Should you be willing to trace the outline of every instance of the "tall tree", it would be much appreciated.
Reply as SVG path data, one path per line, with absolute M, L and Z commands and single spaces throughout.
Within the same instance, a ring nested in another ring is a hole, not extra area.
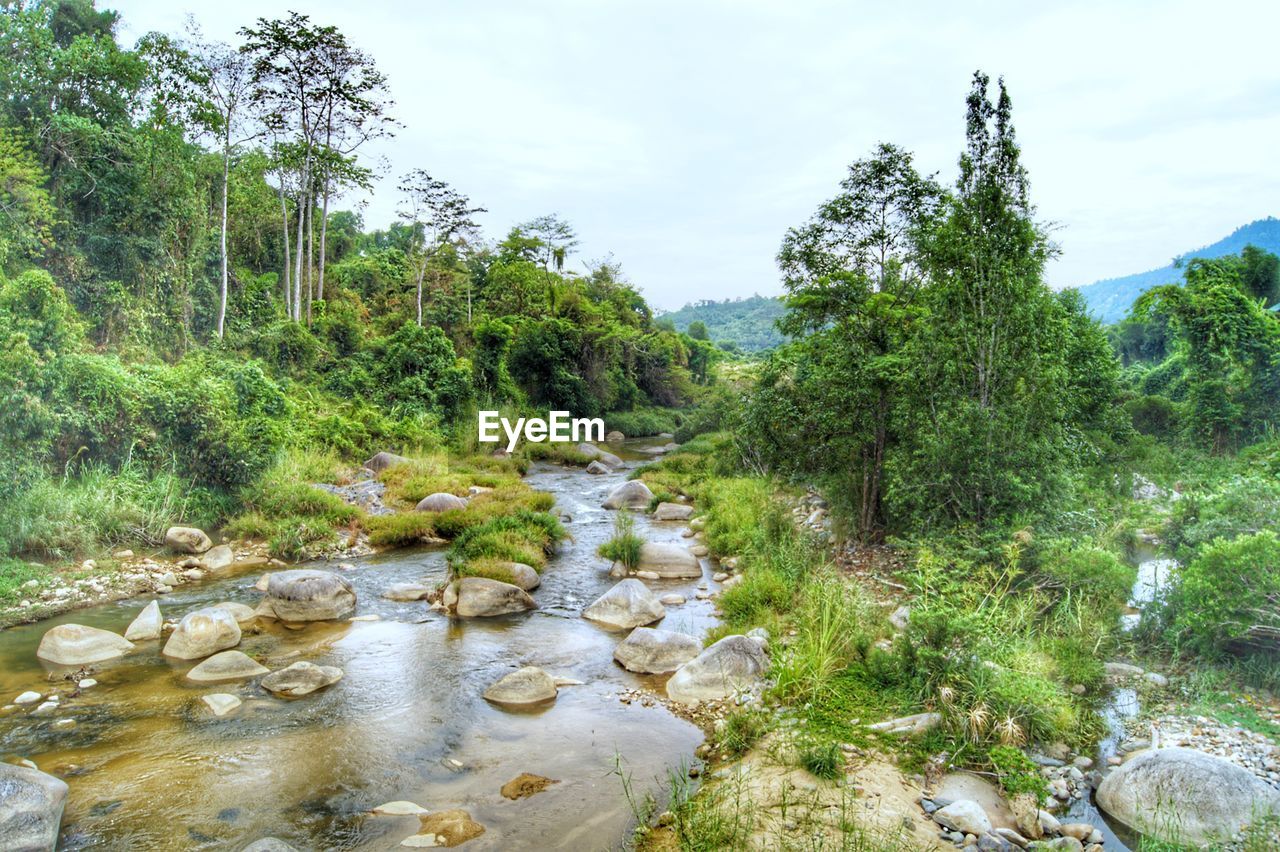
M 468 198 L 441 180 L 436 179 L 423 169 L 415 169 L 402 177 L 399 189 L 404 198 L 399 215 L 411 227 L 412 239 L 408 254 L 412 258 L 416 287 L 416 323 L 422 325 L 423 318 L 423 284 L 429 264 L 442 247 L 454 240 L 471 238 L 479 229 L 473 218 L 476 214 L 486 212 L 485 208 L 472 206 Z M 468 306 L 468 321 L 470 321 L 470 306 Z
M 576 233 L 571 224 L 556 214 L 548 214 L 534 219 L 519 226 L 520 231 L 536 240 L 534 251 L 537 261 L 543 266 L 548 296 L 548 305 L 554 314 L 556 307 L 554 284 L 550 274 L 553 267 L 558 275 L 563 272 L 568 257 L 579 244 Z

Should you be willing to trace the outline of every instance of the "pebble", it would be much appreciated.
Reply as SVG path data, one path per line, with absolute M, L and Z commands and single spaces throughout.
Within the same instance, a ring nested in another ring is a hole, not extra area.
M 44 697 L 41 693 L 30 691 L 26 691 L 16 697 L 13 701 L 14 704 L 21 705 L 29 705 L 39 701 Z
M 77 687 L 82 690 L 87 690 L 97 685 L 99 682 L 92 678 L 84 678 L 77 682 Z

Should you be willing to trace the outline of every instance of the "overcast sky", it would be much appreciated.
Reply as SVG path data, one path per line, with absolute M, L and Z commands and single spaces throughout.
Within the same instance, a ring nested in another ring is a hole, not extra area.
M 1280 23 L 1280 2 L 1059 3 L 1054 11 L 1036 11 L 1027 3 L 770 2 L 647 2 L 468 0 L 416 4 L 378 0 L 276 3 L 269 0 L 99 0 L 123 14 L 122 40 L 130 42 L 149 30 L 178 31 L 190 11 L 210 36 L 233 41 L 238 27 L 295 9 L 341 29 L 355 45 L 369 51 L 389 78 L 402 131 L 376 150 L 391 166 L 364 212 L 366 224 L 379 227 L 395 217 L 395 176 L 419 166 L 448 181 L 490 210 L 481 220 L 491 238 L 536 215 L 555 211 L 572 222 L 581 236 L 580 260 L 612 254 L 658 307 L 674 308 L 693 300 L 779 292 L 774 256 L 783 233 L 832 194 L 847 165 L 883 139 L 915 151 L 919 167 L 951 181 L 963 139 L 964 99 L 975 68 L 1006 77 L 1039 215 L 1053 224 L 1063 255 L 1048 272 L 1057 288 L 1165 265 L 1174 254 L 1215 241 L 1243 223 L 1280 212 L 1280 67 L 1274 47 Z

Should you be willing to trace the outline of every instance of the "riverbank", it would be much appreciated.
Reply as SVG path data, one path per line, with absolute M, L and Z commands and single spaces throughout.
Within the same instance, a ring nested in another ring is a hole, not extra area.
M 929 848 L 982 842 L 987 849 L 1049 842 L 1048 848 L 1173 849 L 1102 815 L 1093 798 L 1109 772 L 1151 748 L 1185 746 L 1222 759 L 1213 770 L 1239 781 L 1232 766 L 1269 785 L 1275 758 L 1275 696 L 1219 674 L 1213 704 L 1225 720 L 1207 724 L 1203 686 L 1219 669 L 1166 660 L 1153 672 L 1118 661 L 1138 656 L 1120 618 L 1130 597 L 1141 601 L 1143 574 L 1094 549 L 1053 550 L 1023 533 L 996 568 L 933 548 L 828 548 L 835 538 L 824 498 L 815 493 L 779 493 L 769 481 L 719 476 L 712 459 L 676 457 L 640 474 L 657 487 L 685 488 L 696 498 L 713 554 L 738 561 L 742 580 L 718 598 L 726 632 L 768 626 L 773 667 L 761 707 L 730 712 L 707 729 L 705 784 L 695 795 L 685 781 L 672 781 L 674 806 L 648 823 L 643 848 Z M 1224 839 L 1236 849 L 1269 849 L 1275 827 L 1264 821 L 1248 833 L 1232 828 Z M 957 823 L 944 809 L 958 800 L 977 801 L 987 822 Z M 1167 833 L 1169 819 L 1154 799 L 1128 818 Z M 1143 727 L 1177 731 L 1175 736 L 1144 738 L 1134 732 Z M 887 806 L 903 798 L 884 791 L 909 790 L 910 808 Z M 858 781 L 866 771 L 880 778 L 883 790 Z M 1136 506 L 1131 515 L 1151 518 L 1151 506 Z M 1191 792 L 1213 797 L 1212 785 Z

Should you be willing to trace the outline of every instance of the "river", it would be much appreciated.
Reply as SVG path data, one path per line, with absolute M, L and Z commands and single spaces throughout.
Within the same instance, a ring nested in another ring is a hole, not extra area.
M 304 849 L 390 849 L 418 830 L 417 818 L 370 816 L 369 810 L 386 801 L 409 800 L 433 811 L 462 807 L 487 829 L 468 849 L 606 849 L 621 846 L 634 822 L 614 767 L 620 762 L 639 795 L 662 797 L 667 775 L 688 763 L 703 734 L 659 704 L 620 703 L 619 691 L 662 682 L 627 672 L 612 661 L 613 646 L 624 637 L 580 618 L 582 608 L 615 583 L 595 548 L 612 534 L 612 513 L 599 507 L 606 494 L 626 477 L 626 471 L 602 476 L 540 463 L 526 477 L 532 487 L 555 494 L 571 537 L 548 563 L 533 612 L 493 619 L 453 620 L 418 603 L 394 603 L 380 596 L 393 583 L 446 578 L 443 548 L 399 550 L 353 562 L 343 574 L 358 592 L 357 615 L 379 615 L 373 622 L 316 623 L 294 632 L 272 621 L 239 645 L 274 670 L 300 659 L 342 668 L 344 679 L 327 689 L 293 702 L 272 697 L 253 682 L 196 686 L 182 677 L 191 664 L 167 661 L 153 641 L 93 673 L 99 683 L 45 717 L 18 710 L 0 718 L 0 758 L 28 758 L 71 785 L 59 849 L 236 849 L 260 837 L 275 836 Z M 0 631 L 0 695 L 9 700 L 25 690 L 49 691 L 51 672 L 34 655 L 43 632 L 67 620 L 121 632 L 148 599 L 140 598 L 85 609 L 43 622 Z M 513 713 L 489 705 L 480 693 L 501 676 L 527 664 L 585 684 L 562 687 L 555 704 L 539 712 Z M 185 586 L 159 600 L 167 619 L 226 599 L 255 606 L 257 572 Z M 694 599 L 700 580 L 651 583 L 657 593 L 681 592 L 689 603 L 671 608 L 660 626 L 700 635 L 716 622 L 712 602 Z M 524 771 L 561 781 L 531 798 L 508 802 L 498 788 Z M 682 541 L 683 523 L 661 523 L 637 514 L 636 531 L 652 541 Z M 199 697 L 212 692 L 233 692 L 245 702 L 227 717 L 214 718 Z M 629 442 L 622 454 L 635 465 L 644 442 Z M 74 728 L 55 728 L 58 719 L 75 719 Z M 315 562 L 311 566 L 339 571 L 337 563 Z

